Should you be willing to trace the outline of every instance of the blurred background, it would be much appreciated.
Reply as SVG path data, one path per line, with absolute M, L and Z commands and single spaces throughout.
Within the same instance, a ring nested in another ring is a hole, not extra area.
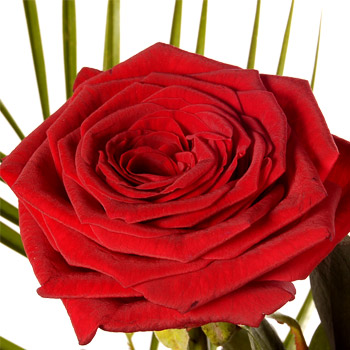
M 320 17 L 323 10 L 322 30 L 317 73 L 314 92 L 331 132 L 343 138 L 350 139 L 350 114 L 349 110 L 350 90 L 350 47 L 348 40 L 350 33 L 350 24 L 348 17 L 350 6 L 348 0 L 295 0 L 294 12 L 284 75 L 311 80 L 316 49 Z M 26 349 L 77 350 L 113 349 L 128 350 L 125 334 L 110 333 L 99 330 L 93 341 L 87 346 L 79 346 L 68 316 L 60 300 L 43 299 L 35 293 L 39 286 L 28 260 L 0 244 L 1 288 L 0 306 L 1 310 L 0 323 L 1 335 Z M 42 122 L 42 116 L 22 0 L 0 0 L 0 48 L 0 97 L 26 136 Z M 256 0 L 209 0 L 205 56 L 245 68 L 247 63 L 256 5 Z M 175 0 L 121 0 L 121 47 L 120 56 L 123 61 L 156 42 L 169 42 Z M 36 0 L 46 66 L 51 114 L 65 102 L 65 89 L 62 36 L 62 0 Z M 77 60 L 78 72 L 84 65 L 102 70 L 107 0 L 76 0 L 77 42 Z M 259 33 L 255 66 L 261 73 L 276 74 L 284 32 L 290 8 L 291 0 L 262 0 L 261 7 Z M 202 0 L 183 0 L 182 25 L 180 48 L 195 52 Z M 4 118 L 0 118 L 0 146 L 3 153 L 8 154 L 20 141 Z M 309 281 L 296 282 L 297 298 L 280 310 L 295 318 L 308 291 Z M 150 333 L 137 333 L 133 339 L 136 350 L 149 349 Z M 17 204 L 16 198 L 4 184 L 0 183 L 1 196 L 13 204 Z M 319 322 L 315 311 L 305 335 L 307 343 Z M 288 327 L 271 321 L 283 338 L 288 333 Z

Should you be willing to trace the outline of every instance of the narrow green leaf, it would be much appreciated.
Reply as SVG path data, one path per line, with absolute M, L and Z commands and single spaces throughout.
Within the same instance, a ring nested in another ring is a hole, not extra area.
M 107 70 L 119 63 L 120 59 L 120 0 L 109 0 L 108 3 L 106 24 L 104 53 L 103 68 L 105 70 Z
M 274 328 L 269 324 L 269 322 L 264 319 L 258 328 L 242 326 L 246 329 L 249 335 L 252 350 L 272 350 L 270 349 L 279 350 L 285 350 L 283 344 Z
M 15 344 L 0 336 L 0 349 L 3 350 L 23 350 L 25 349 Z
M 150 345 L 150 350 L 157 350 L 158 348 L 159 342 L 154 332 L 152 332 L 151 344 Z
M 28 30 L 32 53 L 38 88 L 41 104 L 42 111 L 44 119 L 48 118 L 50 114 L 49 107 L 48 93 L 46 77 L 46 72 L 42 44 L 40 31 L 37 11 L 36 4 L 35 0 L 23 0 L 24 7 Z
M 7 157 L 6 156 L 4 153 L 0 152 L 0 162 L 2 162 L 3 158 Z
M 331 350 L 328 339 L 326 333 L 322 324 L 319 324 L 319 325 L 312 337 L 309 347 L 309 350 Z
M 13 223 L 17 225 L 19 224 L 19 221 L 18 210 L 16 207 L 9 203 L 5 200 L 1 198 L 0 199 L 0 215 L 8 220 Z
M 178 47 L 180 46 L 181 23 L 182 11 L 182 0 L 175 0 L 175 4 L 173 18 L 171 33 L 170 42 L 171 45 Z
M 77 71 L 76 43 L 76 25 L 75 4 L 75 0 L 62 0 L 62 15 L 63 37 L 64 61 L 65 71 L 66 93 L 67 100 L 72 94 L 73 90 L 73 84 L 76 77 Z
M 338 244 L 335 248 L 313 271 L 310 276 L 311 288 L 315 304 L 323 326 L 328 337 L 331 349 L 350 349 L 349 325 L 350 321 L 350 237 L 346 235 L 342 242 Z
M 201 327 L 197 327 L 199 328 L 195 328 L 188 330 L 188 334 L 189 338 L 188 343 L 188 350 L 208 350 L 207 338 L 203 331 L 202 331 Z
M 311 88 L 313 91 L 314 87 L 314 86 L 316 75 L 317 66 L 318 60 L 319 47 L 320 41 L 321 31 L 322 17 L 322 13 L 321 16 L 319 26 L 318 38 L 316 52 L 315 56 L 313 72 L 311 82 Z
M 172 349 L 173 350 L 186 350 L 188 345 L 189 337 L 185 329 L 165 329 L 167 330 L 158 331 L 154 332 L 158 340 L 165 346 Z
M 134 343 L 133 345 L 132 337 L 134 333 L 125 333 L 126 336 L 128 340 L 128 344 L 129 350 L 135 350 Z
M 207 20 L 207 16 L 208 0 L 203 0 L 202 7 L 200 22 L 199 28 L 197 41 L 196 52 L 197 54 L 204 55 L 205 47 L 206 27 Z
M 285 31 L 282 47 L 279 61 L 276 75 L 283 75 L 285 63 L 287 52 L 289 40 L 291 26 L 293 14 L 294 4 L 294 0 L 292 0 L 288 19 Z
M 308 350 L 307 345 L 305 341 L 303 333 L 299 324 L 296 320 L 288 316 L 279 313 L 275 313 L 269 316 L 269 317 L 275 320 L 280 323 L 284 323 L 288 325 L 289 326 L 294 337 L 294 341 L 296 348 L 296 350 Z
M 298 314 L 296 318 L 296 320 L 299 324 L 302 330 L 304 330 L 311 315 L 315 307 L 312 296 L 311 290 L 310 290 Z M 290 331 L 287 336 L 284 342 L 284 347 L 285 345 L 286 350 L 290 350 L 294 349 L 294 344 L 293 335 L 291 331 Z
M 1 231 L 0 238 L 0 242 L 10 248 L 14 250 L 20 254 L 26 257 L 26 254 L 21 240 L 21 236 L 15 231 L 2 222 L 0 222 L 0 233 Z
M 257 0 L 256 11 L 254 24 L 251 41 L 249 54 L 247 66 L 247 69 L 254 69 L 255 63 L 256 52 L 258 35 L 259 24 L 260 14 L 260 10 L 261 0 Z
M 3 103 L 1 99 L 0 102 L 0 110 L 3 115 L 13 129 L 21 140 L 23 140 L 25 137 L 23 133 L 11 115 Z

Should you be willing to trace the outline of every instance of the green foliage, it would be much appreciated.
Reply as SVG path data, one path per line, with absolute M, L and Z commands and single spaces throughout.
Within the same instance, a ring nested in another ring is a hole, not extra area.
M 24 348 L 20 347 L 17 345 L 0 336 L 0 349 L 3 350 L 24 350 Z
M 204 55 L 205 47 L 206 26 L 207 20 L 207 14 L 208 0 L 203 0 L 202 7 L 198 36 L 197 40 L 196 53 L 199 54 Z
M 159 341 L 165 346 L 172 349 L 173 350 L 186 350 L 188 345 L 189 337 L 185 329 L 167 329 L 169 330 L 158 331 L 154 332 Z
M 77 67 L 76 44 L 76 33 L 75 4 L 75 0 L 62 0 L 62 15 L 63 37 L 64 60 L 65 72 L 66 90 L 66 94 L 67 100 L 72 94 L 73 85 L 77 72 Z
M 316 307 L 320 316 L 321 322 L 328 337 L 331 349 L 350 349 L 350 338 L 349 334 L 350 314 L 350 237 L 346 236 L 342 242 L 335 248 L 331 254 L 326 257 L 310 275 L 311 287 Z
M 108 3 L 106 24 L 105 41 L 104 53 L 103 68 L 105 70 L 107 70 L 119 63 L 120 59 L 120 0 L 109 0 Z
M 171 33 L 170 42 L 171 45 L 178 47 L 180 46 L 181 23 L 182 13 L 182 0 L 175 0 L 175 4 L 173 17 Z
M 0 238 L 0 242 L 10 248 L 14 250 L 20 254 L 26 257 L 26 255 L 20 235 L 15 231 L 2 222 L 0 222 L 0 231 L 1 233 Z
M 317 44 L 316 52 L 315 56 L 313 72 L 311 81 L 310 86 L 311 84 L 311 89 L 314 89 L 314 85 L 316 76 L 317 65 L 318 61 L 318 57 L 320 41 L 321 32 L 322 16 L 321 14 L 321 17 L 319 25 L 318 39 Z
M 312 337 L 309 347 L 309 350 L 331 350 L 331 348 L 329 344 L 328 338 L 322 324 L 319 324 L 319 325 Z
M 287 52 L 291 27 L 294 5 L 294 0 L 292 0 L 288 19 L 285 31 L 282 47 L 279 61 L 276 75 L 283 75 L 285 63 Z
M 0 215 L 8 220 L 13 223 L 17 225 L 19 224 L 19 222 L 18 209 L 14 206 L 5 200 L 1 198 L 0 199 Z
M 7 109 L 2 101 L 0 99 L 0 111 L 3 115 L 7 121 L 16 133 L 21 140 L 23 140 L 25 136 Z
M 249 54 L 247 66 L 248 69 L 254 69 L 255 63 L 256 52 L 258 36 L 259 22 L 260 16 L 260 12 L 261 0 L 257 0 L 256 11 L 255 17 L 254 24 L 251 41 Z
M 201 327 L 203 331 L 206 335 L 212 344 L 217 345 L 215 346 L 220 346 L 224 345 L 237 330 L 237 326 L 233 324 L 225 322 L 218 322 L 214 323 L 210 323 Z
M 42 110 L 43 115 L 44 119 L 48 118 L 50 114 L 49 105 L 47 84 L 46 77 L 46 72 L 40 30 L 36 4 L 35 0 L 23 0 L 24 9 L 27 22 L 28 31 L 31 47 L 33 59 L 37 82 L 40 98 Z

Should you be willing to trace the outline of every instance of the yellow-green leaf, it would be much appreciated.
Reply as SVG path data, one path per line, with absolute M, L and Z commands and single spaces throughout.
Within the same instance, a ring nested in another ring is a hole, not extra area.
M 276 75 L 283 75 L 285 63 L 287 52 L 291 27 L 294 5 L 294 0 L 292 0 L 288 19 L 285 31 L 282 47 L 279 61 Z
M 200 22 L 197 41 L 196 52 L 198 54 L 204 55 L 205 47 L 206 28 L 207 18 L 207 14 L 208 0 L 203 0 L 202 7 Z
M 167 329 L 169 330 L 157 331 L 155 332 L 156 336 L 161 343 L 165 346 L 173 350 L 187 350 L 188 343 L 189 337 L 185 329 Z
M 215 323 L 210 323 L 201 327 L 203 331 L 206 335 L 212 344 L 217 345 L 215 346 L 220 346 L 224 345 L 237 330 L 237 329 L 236 325 L 230 323 L 224 322 L 217 322 Z
M 313 72 L 311 81 L 310 85 L 312 90 L 314 89 L 314 85 L 316 76 L 317 65 L 318 61 L 319 45 L 320 43 L 321 29 L 322 17 L 322 13 L 321 16 L 319 26 L 318 38 L 316 52 L 315 56 Z
M 258 35 L 260 13 L 260 10 L 261 0 L 257 0 L 256 11 L 255 17 L 254 24 L 251 41 L 249 54 L 247 66 L 248 69 L 254 69 L 255 63 L 256 52 Z
M 180 46 L 181 23 L 182 13 L 182 0 L 175 0 L 175 4 L 173 17 L 171 33 L 170 42 L 171 45 L 178 47 Z

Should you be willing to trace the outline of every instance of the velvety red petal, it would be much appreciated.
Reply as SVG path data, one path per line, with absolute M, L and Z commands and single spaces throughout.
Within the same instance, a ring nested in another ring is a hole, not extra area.
M 322 180 L 326 178 L 338 156 L 337 148 L 330 133 L 324 118 L 319 108 L 316 100 L 312 92 L 308 81 L 294 78 L 261 74 L 261 78 L 267 89 L 273 93 L 287 117 L 289 123 L 306 149 L 317 169 Z
M 62 299 L 70 317 L 80 344 L 84 345 L 90 342 L 99 328 L 109 331 L 118 332 L 128 332 L 152 330 L 160 330 L 172 328 L 191 328 L 212 322 L 230 322 L 234 324 L 243 324 L 257 327 L 266 314 L 270 314 L 294 298 L 295 290 L 292 284 L 281 282 L 255 282 L 232 293 L 187 313 L 182 314 L 175 310 L 151 303 L 145 300 L 127 303 L 122 303 L 112 299 Z

